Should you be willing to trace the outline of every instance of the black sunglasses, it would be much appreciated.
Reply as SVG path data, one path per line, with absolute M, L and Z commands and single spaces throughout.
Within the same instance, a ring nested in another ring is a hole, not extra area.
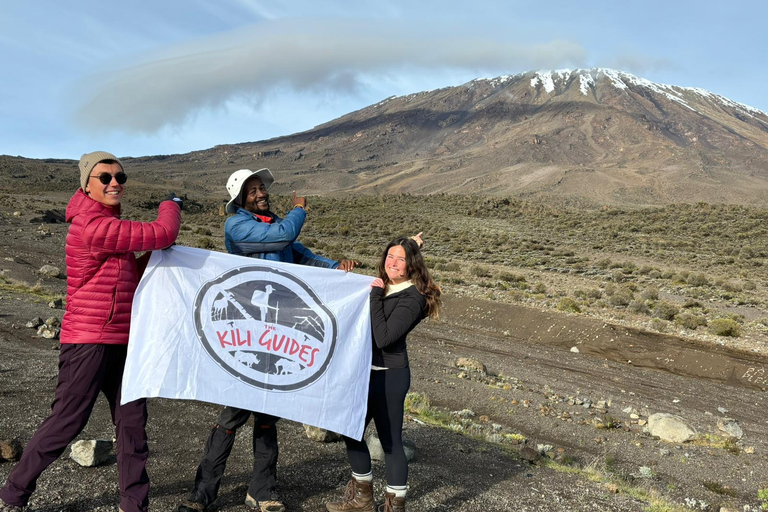
M 123 172 L 119 172 L 114 175 L 104 172 L 99 175 L 93 175 L 89 176 L 98 178 L 101 183 L 105 185 L 111 183 L 113 176 L 117 183 L 121 185 L 127 182 L 127 175 Z

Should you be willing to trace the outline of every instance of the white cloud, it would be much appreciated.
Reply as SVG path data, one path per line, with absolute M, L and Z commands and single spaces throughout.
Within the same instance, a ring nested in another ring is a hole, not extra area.
M 578 67 L 585 62 L 585 51 L 580 45 L 566 41 L 553 41 L 535 44 L 516 44 L 486 35 L 468 32 L 458 25 L 434 28 L 388 21 L 282 19 L 256 24 L 221 35 L 171 47 L 131 67 L 112 72 L 105 71 L 90 77 L 79 89 L 81 95 L 75 118 L 79 125 L 92 133 L 115 129 L 137 133 L 152 133 L 164 127 L 183 124 L 202 109 L 223 109 L 232 98 L 246 99 L 256 105 L 270 95 L 284 90 L 349 93 L 361 85 L 362 76 L 381 75 L 403 68 L 417 68 L 426 73 L 450 69 L 469 69 L 480 73 L 491 70 L 501 73 L 538 68 Z

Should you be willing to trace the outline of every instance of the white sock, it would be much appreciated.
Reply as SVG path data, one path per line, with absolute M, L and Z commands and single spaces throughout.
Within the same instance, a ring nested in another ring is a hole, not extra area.
M 372 482 L 373 480 L 373 476 L 372 471 L 365 474 L 359 474 L 352 472 L 352 476 L 356 481 L 361 482 Z
M 405 498 L 407 491 L 407 485 L 403 486 L 393 486 L 387 485 L 386 492 L 394 495 L 399 498 Z

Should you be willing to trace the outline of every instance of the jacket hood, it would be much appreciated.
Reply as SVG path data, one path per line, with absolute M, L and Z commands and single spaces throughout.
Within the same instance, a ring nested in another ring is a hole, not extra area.
M 90 198 L 82 189 L 78 189 L 72 197 L 67 205 L 65 217 L 67 222 L 71 223 L 76 215 L 83 213 L 91 213 L 102 212 L 116 216 L 120 216 L 121 210 L 121 204 L 114 207 L 104 205 Z

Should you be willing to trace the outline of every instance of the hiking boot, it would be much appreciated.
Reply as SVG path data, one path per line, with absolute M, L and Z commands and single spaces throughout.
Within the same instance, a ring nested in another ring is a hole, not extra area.
M 374 512 L 373 490 L 373 486 L 372 482 L 364 482 L 358 481 L 353 478 L 347 483 L 343 499 L 338 502 L 327 503 L 326 507 L 329 512 Z
M 19 507 L 14 505 L 12 505 L 5 503 L 1 498 L 0 500 L 0 512 L 21 512 L 23 511 L 23 507 Z
M 385 502 L 379 505 L 377 512 L 405 512 L 405 498 L 396 497 L 394 493 L 385 492 Z
M 259 510 L 259 512 L 285 512 L 286 508 L 285 506 L 275 493 L 272 493 L 271 499 L 259 501 L 255 499 L 248 494 L 246 496 L 245 502 L 246 506 Z

